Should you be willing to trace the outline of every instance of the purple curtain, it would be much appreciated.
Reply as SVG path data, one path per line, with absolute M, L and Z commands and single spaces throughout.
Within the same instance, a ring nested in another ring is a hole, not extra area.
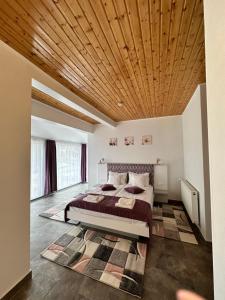
M 45 195 L 47 195 L 57 190 L 57 174 L 56 155 L 56 144 L 54 140 L 46 140 L 46 153 L 45 172 Z
M 87 181 L 87 154 L 86 152 L 87 146 L 86 144 L 81 144 L 81 182 L 84 183 Z

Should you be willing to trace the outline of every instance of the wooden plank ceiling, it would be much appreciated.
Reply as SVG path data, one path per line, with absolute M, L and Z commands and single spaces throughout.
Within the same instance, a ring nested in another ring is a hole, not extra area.
M 205 81 L 205 69 L 203 11 L 203 0 L 51 0 L 0 0 L 0 38 L 46 72 L 86 101 L 116 121 L 181 114 L 186 106 L 197 85 Z M 118 102 L 123 102 L 122 107 L 118 106 Z

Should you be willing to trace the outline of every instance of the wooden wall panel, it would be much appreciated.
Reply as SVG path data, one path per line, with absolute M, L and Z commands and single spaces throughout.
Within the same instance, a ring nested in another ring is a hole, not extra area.
M 203 20 L 203 0 L 198 0 L 0 0 L 0 38 L 50 75 L 86 101 L 116 121 L 181 114 L 185 108 L 197 84 L 205 81 L 204 29 Z M 117 102 L 123 102 L 123 106 L 119 107 Z M 65 110 L 58 102 L 57 107 Z

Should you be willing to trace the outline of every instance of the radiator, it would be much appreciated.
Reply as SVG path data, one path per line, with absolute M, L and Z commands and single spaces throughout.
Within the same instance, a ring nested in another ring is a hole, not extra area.
M 199 194 L 197 190 L 186 180 L 181 180 L 181 197 L 182 201 L 191 220 L 191 221 L 197 225 L 199 225 L 199 211 L 198 196 Z

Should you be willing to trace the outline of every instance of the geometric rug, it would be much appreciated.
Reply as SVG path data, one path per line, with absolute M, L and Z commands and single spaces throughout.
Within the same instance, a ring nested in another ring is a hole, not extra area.
M 58 221 L 63 222 L 65 222 L 64 215 L 64 210 L 68 202 L 71 202 L 69 201 L 68 201 L 55 206 L 48 209 L 42 213 L 41 213 L 38 215 L 49 219 Z M 69 220 L 68 223 L 76 225 L 80 222 Z
M 188 219 L 184 210 L 182 206 L 173 205 L 167 204 L 158 203 L 153 207 L 152 230 L 152 234 L 162 237 L 180 241 L 189 243 L 194 244 L 198 244 L 198 243 L 189 223 Z
M 115 235 L 100 232 L 95 230 L 84 228 L 80 226 L 73 226 L 69 231 L 60 237 L 43 251 L 42 250 L 41 256 L 51 261 L 77 272 L 137 297 L 141 298 L 143 290 L 143 281 L 145 265 L 147 253 L 147 245 L 146 243 L 119 237 Z

